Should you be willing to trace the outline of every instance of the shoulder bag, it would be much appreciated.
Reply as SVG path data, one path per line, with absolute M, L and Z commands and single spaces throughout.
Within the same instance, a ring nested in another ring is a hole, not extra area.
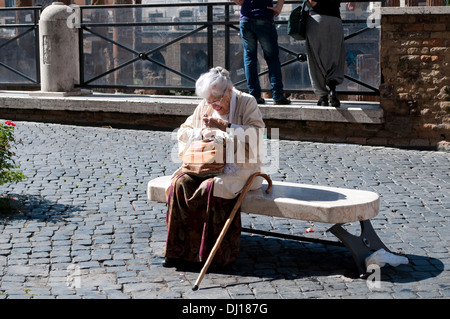
M 310 10 L 309 6 L 306 0 L 301 5 L 292 10 L 288 20 L 288 35 L 289 35 L 296 40 L 306 40 L 306 27 L 307 19 L 309 15 L 309 10 Z

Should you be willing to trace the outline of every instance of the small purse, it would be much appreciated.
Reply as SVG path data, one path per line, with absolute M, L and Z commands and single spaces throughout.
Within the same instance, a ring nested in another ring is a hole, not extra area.
M 191 143 L 182 156 L 182 172 L 188 174 L 196 176 L 213 176 L 222 173 L 225 167 L 225 157 L 226 155 L 224 142 L 220 142 L 215 140 L 198 140 Z
M 306 27 L 307 19 L 309 15 L 309 6 L 306 0 L 304 0 L 303 4 L 299 6 L 292 10 L 288 20 L 288 35 L 289 35 L 296 40 L 306 40 Z

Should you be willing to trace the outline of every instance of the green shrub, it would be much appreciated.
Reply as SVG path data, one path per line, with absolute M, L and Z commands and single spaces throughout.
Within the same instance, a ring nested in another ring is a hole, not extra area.
M 16 124 L 10 121 L 5 121 L 5 124 L 0 123 L 0 185 L 21 181 L 27 177 L 18 169 L 19 167 L 15 163 L 13 157 L 15 154 L 12 150 L 15 142 L 14 137 L 14 131 Z

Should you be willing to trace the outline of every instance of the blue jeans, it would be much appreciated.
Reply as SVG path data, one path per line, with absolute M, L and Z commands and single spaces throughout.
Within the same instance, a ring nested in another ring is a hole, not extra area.
M 281 68 L 279 58 L 278 37 L 274 21 L 253 19 L 244 19 L 240 21 L 240 29 L 243 46 L 244 64 L 245 72 L 249 93 L 257 99 L 261 97 L 261 89 L 258 74 L 258 65 L 257 42 L 259 41 L 264 54 L 264 58 L 267 64 L 270 82 L 272 86 L 273 100 L 279 100 L 283 98 L 283 86 Z

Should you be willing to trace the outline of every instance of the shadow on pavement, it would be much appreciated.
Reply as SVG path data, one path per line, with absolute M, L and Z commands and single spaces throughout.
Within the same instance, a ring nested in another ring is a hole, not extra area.
M 8 198 L 1 198 L 3 203 L 2 207 L 2 211 L 0 211 L 0 222 L 15 220 L 33 220 L 49 222 L 55 222 L 64 220 L 64 218 L 69 217 L 74 212 L 80 210 L 81 207 L 58 203 L 47 199 L 39 195 L 23 195 L 9 194 Z
M 381 273 L 381 280 L 399 283 L 404 283 L 417 282 L 429 279 L 438 276 L 442 273 L 444 269 L 444 265 L 439 259 L 431 257 L 426 256 L 422 256 L 410 254 L 404 255 L 409 259 L 409 263 L 405 265 L 401 265 L 397 267 L 386 266 L 382 268 Z
M 265 277 L 271 279 L 288 279 L 313 278 L 319 276 L 342 276 L 354 279 L 360 278 L 350 252 L 346 248 L 313 243 L 309 243 L 258 236 L 241 235 L 241 252 L 239 258 L 231 267 L 218 271 L 210 271 L 242 276 L 252 276 Z M 381 268 L 379 280 L 384 281 L 400 283 L 417 282 L 438 276 L 444 269 L 444 265 L 439 259 L 430 257 L 406 254 L 409 264 L 394 267 L 387 265 Z

